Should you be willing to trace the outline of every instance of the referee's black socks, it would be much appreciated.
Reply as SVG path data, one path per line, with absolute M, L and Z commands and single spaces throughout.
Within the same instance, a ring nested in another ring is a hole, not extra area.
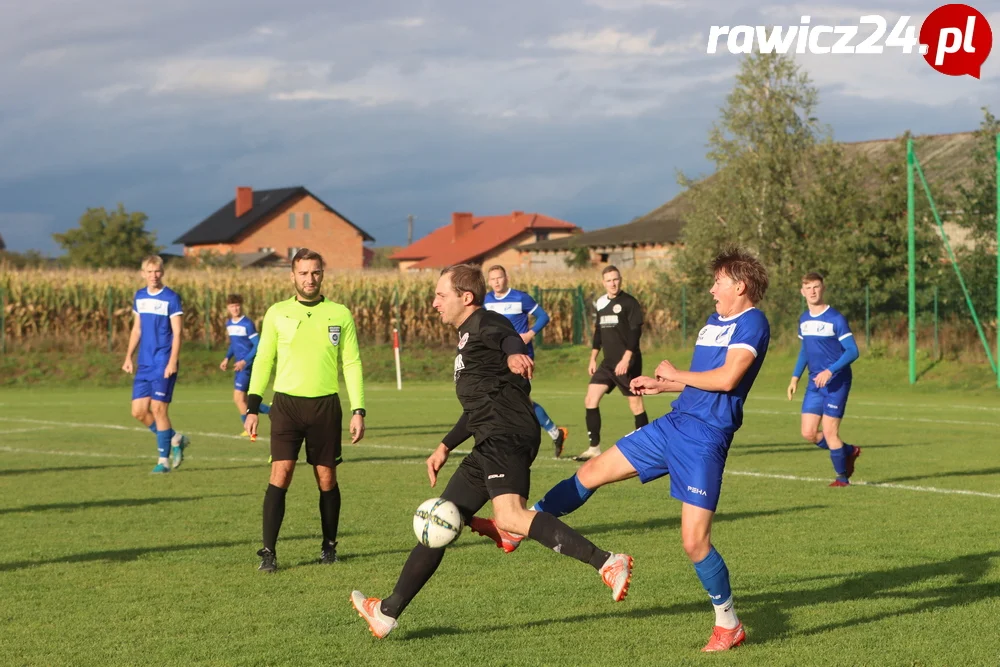
M 269 484 L 265 493 L 263 507 L 263 547 L 276 553 L 276 543 L 285 511 L 285 501 L 287 489 L 282 488 Z
M 585 537 L 552 515 L 546 512 L 537 512 L 531 524 L 528 537 L 559 553 L 570 556 L 584 563 L 588 563 L 598 570 L 603 566 L 611 555 L 610 553 L 599 549 Z
M 341 507 L 341 495 L 338 483 L 333 489 L 326 491 L 320 491 L 319 498 L 319 505 L 324 543 L 324 546 L 336 543 L 339 525 L 339 518 Z

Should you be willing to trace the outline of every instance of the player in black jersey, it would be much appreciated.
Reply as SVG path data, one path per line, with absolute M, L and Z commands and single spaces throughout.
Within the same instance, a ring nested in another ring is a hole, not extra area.
M 617 387 L 628 400 L 636 430 L 649 423 L 641 395 L 634 394 L 630 388 L 631 380 L 642 375 L 642 360 L 640 346 L 643 317 L 641 306 L 634 297 L 621 290 L 622 279 L 619 270 L 612 264 L 602 270 L 602 281 L 607 293 L 596 301 L 597 314 L 588 371 L 591 375 L 585 400 L 587 427 L 591 445 L 575 459 L 583 462 L 601 454 L 600 441 L 601 419 L 599 404 L 604 395 L 610 393 Z M 602 348 L 604 353 L 602 362 L 598 366 L 597 357 Z
M 631 555 L 606 553 L 552 515 L 526 509 L 530 478 L 530 468 L 540 446 L 540 431 L 529 394 L 533 363 L 519 334 L 505 317 L 482 308 L 487 287 L 480 268 L 467 265 L 446 268 L 437 284 L 434 305 L 445 323 L 457 327 L 459 336 L 454 369 L 456 392 L 464 410 L 455 427 L 427 460 L 427 472 L 432 488 L 451 451 L 471 436 L 476 440 L 472 451 L 458 467 L 441 496 L 457 504 L 467 524 L 488 501 L 493 501 L 494 521 L 482 522 L 508 532 L 525 535 L 558 552 L 594 566 L 611 589 L 614 601 L 623 601 L 628 591 L 632 567 Z M 383 638 L 396 627 L 398 616 L 432 576 L 443 558 L 445 548 L 431 548 L 418 543 L 409 555 L 391 596 L 385 599 L 367 598 L 359 591 L 353 591 L 351 601 L 376 638 Z

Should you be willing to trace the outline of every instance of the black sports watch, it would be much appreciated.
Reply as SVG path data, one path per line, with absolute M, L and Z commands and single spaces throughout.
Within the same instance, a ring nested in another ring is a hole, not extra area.
M 363 418 L 366 417 L 366 410 L 362 408 L 353 409 L 352 414 L 362 416 Z

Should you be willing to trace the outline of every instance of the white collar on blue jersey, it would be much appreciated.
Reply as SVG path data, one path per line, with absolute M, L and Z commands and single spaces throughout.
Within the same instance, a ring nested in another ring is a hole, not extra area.
M 808 313 L 810 317 L 818 317 L 822 315 L 829 310 L 831 306 L 827 305 L 823 310 L 818 313 L 814 315 L 809 310 L 807 306 L 807 313 Z
M 147 292 L 148 295 L 152 297 L 161 294 L 166 288 L 166 286 L 162 286 L 159 291 L 154 292 L 149 289 L 148 287 L 146 288 Z
M 751 307 L 735 315 L 727 317 L 719 316 L 720 321 L 729 321 L 739 317 L 744 314 L 756 308 L 752 305 Z
M 512 289 L 512 288 L 509 287 L 507 291 L 502 295 L 497 295 L 494 291 L 493 294 L 494 298 L 498 300 L 500 300 L 504 299 L 511 293 Z

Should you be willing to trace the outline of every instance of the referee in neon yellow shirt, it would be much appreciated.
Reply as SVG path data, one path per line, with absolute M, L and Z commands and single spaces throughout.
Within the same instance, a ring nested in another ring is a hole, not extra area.
M 342 460 L 342 412 L 339 394 L 338 362 L 342 367 L 352 412 L 350 431 L 353 444 L 361 440 L 365 430 L 364 392 L 360 354 L 353 317 L 345 306 L 325 299 L 320 292 L 324 267 L 323 257 L 303 247 L 292 258 L 292 278 L 296 293 L 295 298 L 273 304 L 265 314 L 249 388 L 246 430 L 252 437 L 256 437 L 259 407 L 276 360 L 277 364 L 271 408 L 271 474 L 263 505 L 263 548 L 257 553 L 261 558 L 260 571 L 277 571 L 276 542 L 285 511 L 285 498 L 303 441 L 306 447 L 306 461 L 313 466 L 320 493 L 320 510 L 323 536 L 320 563 L 335 563 L 341 497 L 335 469 Z

